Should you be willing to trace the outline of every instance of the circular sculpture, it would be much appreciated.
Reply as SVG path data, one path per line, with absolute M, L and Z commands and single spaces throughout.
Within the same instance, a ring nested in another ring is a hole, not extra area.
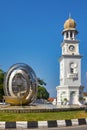
M 10 103 L 12 105 L 25 105 L 30 103 L 33 102 L 36 97 L 37 91 L 37 78 L 35 73 L 31 67 L 23 63 L 20 63 L 13 65 L 8 71 L 5 76 L 4 85 L 4 89 L 5 97 L 4 95 L 5 102 Z

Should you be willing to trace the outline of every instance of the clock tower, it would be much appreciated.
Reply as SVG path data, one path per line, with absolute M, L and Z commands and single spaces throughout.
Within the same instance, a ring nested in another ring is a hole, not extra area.
M 60 65 L 60 85 L 56 87 L 57 91 L 57 104 L 59 105 L 66 104 L 66 103 L 71 105 L 76 104 L 80 105 L 79 99 L 82 98 L 82 94 L 83 88 L 81 84 L 81 60 L 82 56 L 80 55 L 79 48 L 79 40 L 77 40 L 76 36 L 78 33 L 78 31 L 76 29 L 76 22 L 71 18 L 69 18 L 69 19 L 65 21 L 64 26 L 64 31 L 63 29 L 62 34 L 64 38 L 63 37 L 63 42 L 61 44 L 62 51 L 62 55 L 59 59 Z

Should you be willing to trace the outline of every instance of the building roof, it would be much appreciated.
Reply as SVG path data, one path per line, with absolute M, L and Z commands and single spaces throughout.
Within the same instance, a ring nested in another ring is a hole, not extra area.
M 65 21 L 64 25 L 64 29 L 70 29 L 71 27 L 71 29 L 76 27 L 76 22 L 71 18 L 67 18 L 69 19 Z
M 83 96 L 87 96 L 87 92 L 83 92 Z

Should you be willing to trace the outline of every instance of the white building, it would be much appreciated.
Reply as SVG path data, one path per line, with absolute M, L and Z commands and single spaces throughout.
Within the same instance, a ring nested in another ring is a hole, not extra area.
M 78 32 L 76 29 L 76 22 L 71 18 L 69 18 L 69 19 L 65 21 L 64 26 L 64 31 L 63 29 L 62 34 L 64 38 L 62 44 L 61 42 L 62 54 L 60 58 L 59 57 L 60 67 L 60 85 L 56 87 L 57 91 L 57 105 L 60 105 L 64 103 L 65 102 L 66 102 L 71 105 L 73 104 L 77 104 L 80 105 L 79 98 L 83 97 L 82 96 L 83 86 L 81 84 L 81 60 L 82 56 L 80 55 L 79 48 L 79 40 L 76 39 L 76 34 L 77 36 Z

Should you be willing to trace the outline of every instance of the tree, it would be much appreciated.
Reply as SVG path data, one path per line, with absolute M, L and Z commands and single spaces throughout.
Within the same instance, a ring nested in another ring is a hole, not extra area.
M 48 99 L 49 98 L 49 94 L 45 87 L 43 87 L 47 85 L 46 84 L 43 80 L 42 81 L 39 77 L 38 80 L 39 85 L 38 86 L 37 99 Z
M 66 98 L 64 98 L 64 104 L 66 105 L 68 103 L 68 99 Z
M 1 68 L 0 70 L 0 101 L 4 100 L 3 99 L 3 97 L 4 93 L 3 88 L 4 76 L 4 72 Z
M 82 103 L 86 102 L 85 101 L 85 98 L 83 97 L 79 97 L 79 101 Z
M 46 84 L 42 79 L 38 78 L 38 82 L 40 86 L 42 86 L 40 85 L 46 86 Z

